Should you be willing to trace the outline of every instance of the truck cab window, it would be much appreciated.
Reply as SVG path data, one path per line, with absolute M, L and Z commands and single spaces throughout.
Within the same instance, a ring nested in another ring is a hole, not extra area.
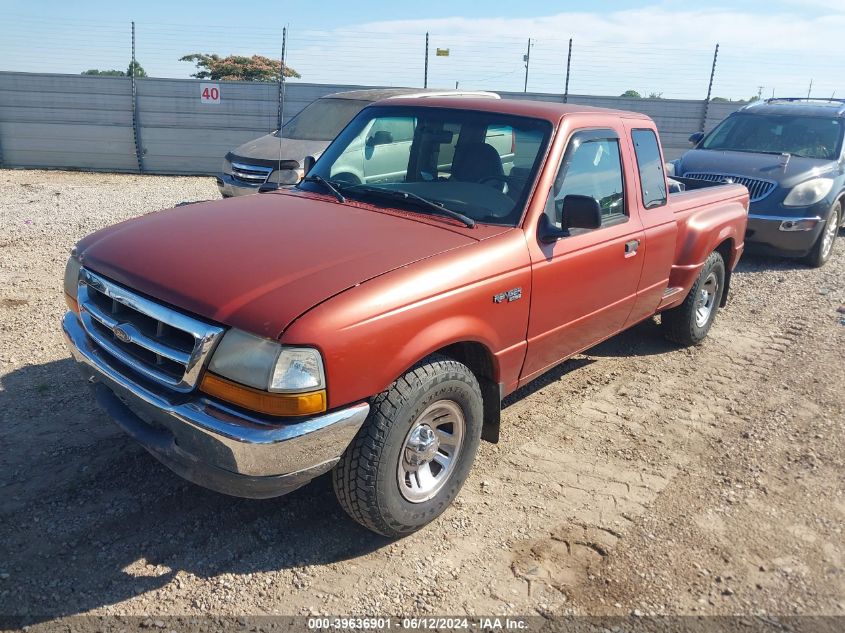
M 582 140 L 576 136 L 570 143 L 561 165 L 546 206 L 546 213 L 555 226 L 561 227 L 561 215 L 563 200 L 568 195 L 582 195 L 589 196 L 597 200 L 601 209 L 603 226 L 627 220 L 619 142 L 617 138 L 587 138 Z
M 662 206 L 667 202 L 666 180 L 664 174 L 660 151 L 655 131 L 648 129 L 632 130 L 632 138 L 634 142 L 635 151 L 639 174 L 643 204 L 646 209 Z

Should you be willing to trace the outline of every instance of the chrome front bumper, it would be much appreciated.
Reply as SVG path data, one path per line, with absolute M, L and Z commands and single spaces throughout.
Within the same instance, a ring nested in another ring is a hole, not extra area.
M 234 179 L 232 175 L 225 172 L 220 174 L 216 178 L 216 183 L 221 196 L 225 198 L 246 195 L 257 194 L 259 185 L 249 185 Z
M 368 415 L 370 405 L 365 402 L 315 417 L 282 424 L 279 420 L 250 415 L 197 394 L 180 394 L 142 383 L 125 375 L 122 365 L 93 343 L 74 314 L 68 311 L 63 320 L 64 335 L 72 355 L 79 362 L 83 376 L 93 388 L 98 402 L 122 429 L 138 441 L 154 456 L 179 475 L 199 485 L 236 496 L 262 498 L 286 494 L 332 468 L 355 436 Z

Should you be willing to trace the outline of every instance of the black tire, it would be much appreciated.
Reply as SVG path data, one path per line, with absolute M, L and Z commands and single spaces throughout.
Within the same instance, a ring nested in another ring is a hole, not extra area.
M 811 251 L 804 259 L 805 263 L 812 267 L 817 268 L 822 266 L 829 260 L 833 250 L 841 221 L 842 209 L 841 202 L 837 201 L 833 206 L 822 230 Z M 829 239 L 829 242 L 826 241 L 826 235 Z
M 336 495 L 342 507 L 356 521 L 368 529 L 388 537 L 399 537 L 418 530 L 435 519 L 451 504 L 468 476 L 479 444 L 483 421 L 483 399 L 477 379 L 465 365 L 444 356 L 434 355 L 422 361 L 394 382 L 390 388 L 375 398 L 368 418 L 333 470 L 333 482 Z M 463 416 L 462 440 L 451 469 L 433 498 L 416 502 L 409 501 L 400 489 L 399 474 L 407 452 L 406 443 L 413 428 L 418 428 L 420 415 L 443 402 L 458 406 Z
M 714 251 L 708 256 L 700 273 L 683 303 L 676 307 L 662 313 L 661 322 L 665 335 L 669 340 L 684 346 L 698 345 L 706 336 L 714 320 L 722 299 L 725 285 L 725 263 L 720 253 Z M 702 295 L 703 291 L 712 288 L 709 284 L 710 279 L 714 279 L 716 284 L 709 302 L 710 307 L 708 316 L 703 321 L 698 311 L 705 303 Z

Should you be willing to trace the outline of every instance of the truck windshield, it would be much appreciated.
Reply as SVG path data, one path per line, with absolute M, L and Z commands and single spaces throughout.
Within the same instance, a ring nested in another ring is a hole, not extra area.
M 552 127 L 548 121 L 483 111 L 409 106 L 372 106 L 363 110 L 328 148 L 308 174 L 328 181 L 348 198 L 423 212 L 437 211 L 430 203 L 464 217 L 468 224 L 481 223 L 515 226 L 519 222 L 550 138 Z M 308 191 L 325 192 L 325 186 L 316 181 L 303 183 L 299 186 Z
M 321 98 L 308 105 L 283 126 L 282 134 L 284 138 L 300 140 L 321 140 L 328 141 L 333 139 L 353 117 L 371 102 L 358 100 L 338 98 Z
M 704 140 L 701 145 L 701 149 L 769 153 L 784 153 L 810 158 L 832 160 L 839 155 L 843 134 L 842 119 L 833 118 L 789 115 L 737 114 L 729 117 L 717 126 Z

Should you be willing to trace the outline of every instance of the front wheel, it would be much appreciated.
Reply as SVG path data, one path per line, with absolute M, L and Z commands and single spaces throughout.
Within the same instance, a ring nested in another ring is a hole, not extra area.
M 685 346 L 696 345 L 705 338 L 714 320 L 720 304 L 724 290 L 726 270 L 724 261 L 720 253 L 714 251 L 708 256 L 700 273 L 684 302 L 680 305 L 662 313 L 661 321 L 665 334 L 668 339 Z
M 483 399 L 477 379 L 465 365 L 443 356 L 431 356 L 408 371 L 374 400 L 369 417 L 334 469 L 333 478 L 335 493 L 342 507 L 355 520 L 372 531 L 390 537 L 403 536 L 421 528 L 436 518 L 451 504 L 468 476 L 479 444 L 483 420 Z
M 832 253 L 834 243 L 838 233 L 842 212 L 841 202 L 836 202 L 831 210 L 823 229 L 811 251 L 804 261 L 812 267 L 821 267 L 828 261 Z

